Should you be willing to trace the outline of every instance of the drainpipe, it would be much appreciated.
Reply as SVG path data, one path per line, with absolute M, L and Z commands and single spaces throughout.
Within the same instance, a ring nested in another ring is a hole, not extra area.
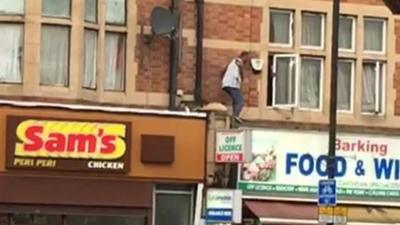
M 179 22 L 180 21 L 179 14 L 179 0 L 172 0 L 171 3 L 171 12 L 175 15 L 177 16 L 178 20 L 177 27 L 175 30 L 172 34 L 170 44 L 170 66 L 169 93 L 169 110 L 176 110 L 177 86 L 177 79 L 179 63 L 179 40 L 180 42 L 178 35 L 180 31 Z
M 204 25 L 204 0 L 196 0 L 197 14 L 196 35 L 196 65 L 195 84 L 195 88 L 194 92 L 195 96 L 195 102 L 198 104 L 202 104 L 202 75 L 203 53 L 203 47 Z

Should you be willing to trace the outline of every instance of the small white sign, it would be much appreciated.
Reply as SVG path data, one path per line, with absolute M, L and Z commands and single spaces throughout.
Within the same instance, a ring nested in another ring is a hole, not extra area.
M 244 130 L 231 130 L 227 131 L 217 131 L 216 136 L 216 155 L 215 160 L 219 163 L 239 163 L 244 162 L 245 134 Z
M 237 223 L 241 223 L 242 217 L 242 190 L 218 189 L 208 189 L 207 192 L 207 221 L 220 222 L 231 223 L 229 222 Z

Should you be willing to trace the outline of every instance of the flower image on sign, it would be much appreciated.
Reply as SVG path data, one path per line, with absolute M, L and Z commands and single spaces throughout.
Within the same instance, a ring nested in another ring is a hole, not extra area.
M 216 162 L 235 163 L 239 162 L 243 162 L 244 158 L 244 145 L 245 141 L 244 135 L 245 135 L 244 131 L 228 130 L 230 131 L 217 131 L 216 136 Z
M 314 200 L 317 192 L 318 180 L 327 178 L 327 172 L 328 134 L 324 132 L 269 130 L 253 130 L 251 134 L 252 158 L 241 166 L 239 177 L 239 188 L 248 193 L 260 195 L 294 196 L 292 194 L 312 196 Z M 359 201 L 366 201 L 364 197 L 373 198 L 380 201 L 400 199 L 400 138 L 374 135 L 344 134 L 338 134 L 336 141 L 336 176 L 338 189 L 336 194 L 343 199 L 348 198 Z
M 20 117 L 7 117 L 7 168 L 42 168 L 60 170 L 100 170 L 125 171 L 127 166 L 125 162 L 127 158 L 128 147 L 127 136 L 127 124 L 123 123 L 115 123 L 79 121 L 35 119 Z

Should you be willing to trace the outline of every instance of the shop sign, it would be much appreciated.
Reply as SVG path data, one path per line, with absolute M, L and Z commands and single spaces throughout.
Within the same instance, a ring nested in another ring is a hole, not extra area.
M 232 222 L 237 223 L 241 223 L 242 196 L 240 190 L 218 189 L 208 189 L 207 194 L 207 200 L 206 204 L 207 208 L 206 212 L 206 219 L 207 223 L 210 222 L 220 222 L 224 223 L 224 222 L 228 223 Z
M 120 122 L 86 121 L 43 119 L 39 119 L 15 116 L 7 116 L 6 155 L 6 165 L 7 169 L 35 169 L 58 170 L 72 171 L 125 172 L 129 170 L 129 135 L 130 127 L 128 123 Z
M 216 156 L 215 160 L 219 163 L 236 163 L 244 161 L 244 154 L 245 136 L 245 132 L 241 130 L 237 131 L 238 130 L 228 130 L 224 131 L 216 131 Z
M 251 135 L 251 160 L 241 166 L 239 176 L 239 188 L 250 194 L 261 195 L 265 196 L 278 194 L 283 197 L 289 197 L 298 196 L 316 200 L 319 180 L 327 178 L 328 142 L 328 136 L 327 132 L 268 130 L 252 130 Z M 336 141 L 336 153 L 337 157 L 335 161 L 336 167 L 337 194 L 340 199 L 351 199 L 357 201 L 400 201 L 400 139 L 395 137 L 359 134 L 338 134 Z
M 337 206 L 333 207 L 328 206 L 324 207 L 319 207 L 318 209 L 318 213 L 319 223 L 328 223 L 341 224 L 345 224 L 347 223 L 348 209 L 347 207 L 339 207 Z

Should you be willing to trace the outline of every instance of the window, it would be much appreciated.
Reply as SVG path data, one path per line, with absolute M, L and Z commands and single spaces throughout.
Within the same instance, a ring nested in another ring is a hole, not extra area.
M 70 0 L 42 0 L 42 13 L 44 16 L 57 17 L 69 17 L 70 15 Z
M 277 10 L 271 10 L 270 15 L 270 23 L 269 42 L 273 44 L 276 44 L 288 46 L 292 46 L 293 40 L 293 12 L 291 11 Z
M 302 57 L 301 60 L 300 84 L 300 108 L 311 109 L 319 109 L 321 106 L 322 94 L 321 90 L 322 84 L 323 64 L 323 60 L 320 58 Z
M 172 224 L 177 225 L 193 225 L 193 192 L 190 190 L 182 190 L 164 189 L 162 190 L 156 190 L 155 217 L 155 225 L 168 225 Z M 174 207 L 171 207 L 171 203 L 173 203 Z
M 323 48 L 324 42 L 324 16 L 323 14 L 311 13 L 303 13 L 302 16 L 302 31 L 301 42 L 303 47 L 312 48 Z
M 0 43 L 0 82 L 15 83 L 22 83 L 22 77 L 21 73 L 22 63 L 23 29 L 23 25 L 15 24 L 0 24 L 0 32 L 2 35 Z
M 68 86 L 69 56 L 69 27 L 46 25 L 42 25 L 42 30 L 41 43 L 47 43 L 45 44 L 41 44 L 41 76 L 40 81 L 42 85 Z
M 91 22 L 95 23 L 97 20 L 97 0 L 85 0 L 85 21 Z
M 272 106 L 295 106 L 296 104 L 297 77 L 298 71 L 298 64 L 297 55 L 287 55 L 283 54 L 281 55 L 277 55 L 273 56 L 273 67 L 272 71 L 273 75 L 272 82 L 273 88 Z
M 120 91 L 124 91 L 125 67 L 125 48 L 126 43 L 125 34 L 107 32 L 106 35 L 105 58 L 105 79 L 104 83 L 105 87 L 105 90 Z
M 125 3 L 126 5 L 125 0 L 107 0 L 106 3 L 106 22 L 112 24 L 125 24 L 125 10 L 126 8 Z
M 353 86 L 354 68 L 354 61 L 348 60 L 341 60 L 338 62 L 337 93 L 337 110 L 342 111 L 352 111 Z
M 385 51 L 385 39 L 386 37 L 385 20 L 380 19 L 366 18 L 364 20 L 364 51 L 369 52 L 375 52 L 384 53 Z
M 144 225 L 145 223 L 145 218 L 144 216 L 140 217 L 116 216 L 92 216 L 72 215 L 67 215 L 66 218 L 66 225 Z
M 0 3 L 0 14 L 23 14 L 24 12 L 24 0 L 1 0 Z
M 15 213 L 16 214 L 12 214 L 11 218 L 13 222 L 12 224 L 18 225 L 22 224 L 27 225 L 45 225 L 62 224 L 61 220 L 62 221 L 61 215 L 53 215 L 35 214 Z
M 355 49 L 355 19 L 354 17 L 346 16 L 342 16 L 340 17 L 339 28 L 339 43 L 338 43 L 340 50 L 345 51 L 354 51 Z
M 96 88 L 96 71 L 97 43 L 97 32 L 93 30 L 85 30 L 85 39 L 84 48 L 85 52 L 84 63 L 84 76 L 83 87 L 92 89 Z
M 365 61 L 363 64 L 362 92 L 362 112 L 367 113 L 383 113 L 384 95 L 384 87 L 385 67 L 384 63 L 380 62 L 369 61 Z

